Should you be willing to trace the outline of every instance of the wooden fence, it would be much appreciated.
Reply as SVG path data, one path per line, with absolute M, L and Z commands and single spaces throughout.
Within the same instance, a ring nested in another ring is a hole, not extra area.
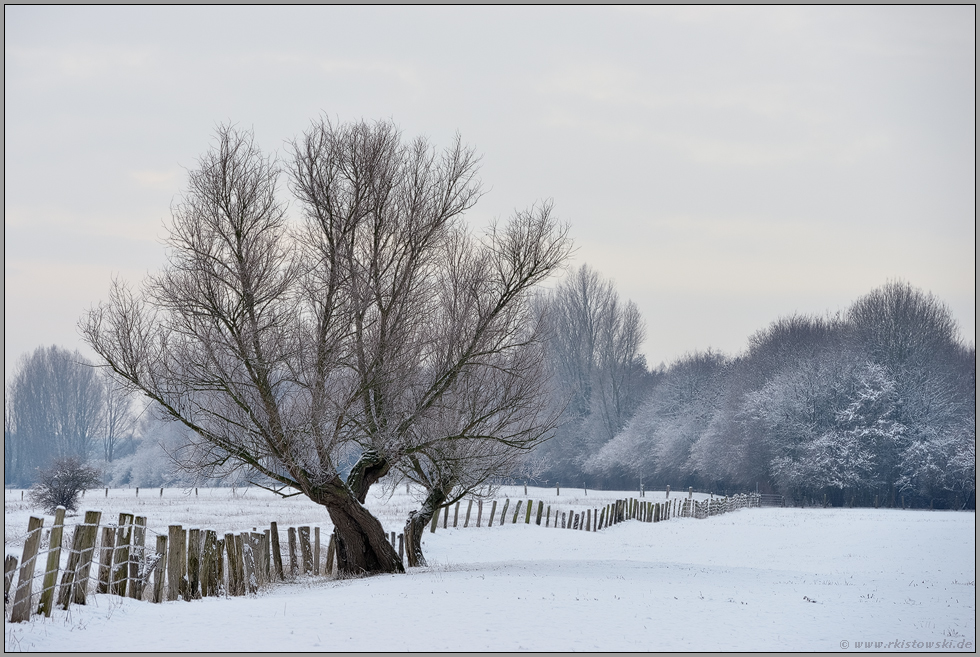
M 55 606 L 67 610 L 71 604 L 84 604 L 91 593 L 110 594 L 155 602 L 196 599 L 221 595 L 239 596 L 257 592 L 263 586 L 303 574 L 332 575 L 335 561 L 333 536 L 327 541 L 326 560 L 321 559 L 321 527 L 290 527 L 281 532 L 275 521 L 265 530 L 220 535 L 214 530 L 170 525 L 166 534 L 149 531 L 145 518 L 121 512 L 117 523 L 100 526 L 101 512 L 87 511 L 82 522 L 74 526 L 71 541 L 63 545 L 65 509 L 57 508 L 52 529 L 45 534 L 43 518 L 30 517 L 19 570 L 17 557 L 7 555 L 4 566 L 5 607 L 12 599 L 10 622 L 27 621 L 33 613 L 50 616 Z M 396 534 L 390 534 L 393 546 Z M 16 574 L 17 586 L 12 586 Z
M 85 604 L 89 593 L 110 594 L 155 602 L 197 599 L 208 596 L 253 594 L 266 585 L 303 575 L 333 575 L 335 565 L 334 536 L 329 537 L 325 561 L 321 560 L 321 527 L 289 527 L 283 533 L 273 521 L 268 529 L 220 535 L 214 530 L 170 525 L 166 534 L 149 531 L 145 518 L 121 512 L 117 523 L 100 526 L 101 512 L 86 511 L 82 522 L 74 526 L 70 544 L 63 545 L 65 508 L 57 508 L 52 529 L 45 535 L 43 518 L 30 517 L 19 571 L 17 557 L 7 555 L 4 566 L 5 608 L 14 589 L 10 622 L 27 621 L 33 613 L 50 617 L 55 606 L 67 610 L 71 604 Z M 652 502 L 634 498 L 619 499 L 598 508 L 561 510 L 539 500 L 497 501 L 469 500 L 461 520 L 459 501 L 452 512 L 452 526 L 491 527 L 511 523 L 538 526 L 596 532 L 628 520 L 655 523 L 678 517 L 704 518 L 761 504 L 759 494 L 747 494 L 696 501 L 690 491 L 687 498 Z M 432 517 L 430 532 L 449 527 L 450 506 Z M 390 541 L 404 560 L 404 537 L 390 531 Z M 484 508 L 490 506 L 484 523 Z M 17 587 L 11 587 L 16 573 Z M 146 539 L 155 537 L 153 546 Z
M 693 499 L 693 493 L 689 492 L 687 498 L 677 498 L 657 503 L 635 498 L 620 499 L 602 506 L 582 511 L 553 509 L 543 501 L 517 500 L 511 514 L 507 514 L 511 503 L 509 498 L 505 499 L 498 515 L 498 501 L 468 500 L 462 525 L 468 528 L 476 505 L 475 527 L 481 527 L 485 505 L 490 507 L 485 526 L 490 527 L 506 524 L 531 524 L 533 518 L 536 525 L 548 527 L 589 531 L 597 531 L 627 520 L 636 520 L 642 522 L 660 522 L 675 517 L 687 517 L 701 519 L 747 507 L 759 507 L 760 496 L 753 493 L 722 497 L 713 497 L 700 501 Z M 434 514 L 430 524 L 430 532 L 434 533 L 441 522 L 443 528 L 449 528 L 450 507 L 446 506 L 441 514 Z M 457 502 L 452 513 L 452 527 L 459 527 L 461 502 Z

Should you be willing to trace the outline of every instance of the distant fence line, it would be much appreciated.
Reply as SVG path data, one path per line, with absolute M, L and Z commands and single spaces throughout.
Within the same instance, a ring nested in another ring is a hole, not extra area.
M 7 556 L 4 563 L 5 608 L 16 573 L 18 582 L 14 590 L 10 622 L 28 621 L 32 614 L 51 615 L 55 605 L 66 610 L 73 604 L 85 604 L 90 592 L 147 600 L 155 603 L 223 595 L 238 596 L 256 593 L 261 587 L 301 575 L 333 575 L 336 560 L 334 536 L 329 537 L 324 564 L 321 560 L 321 527 L 289 527 L 283 533 L 273 521 L 266 530 L 219 535 L 215 530 L 169 525 L 166 535 L 148 529 L 145 517 L 120 512 L 118 522 L 100 527 L 101 511 L 85 511 L 84 520 L 74 526 L 70 544 L 63 546 L 65 509 L 58 507 L 51 532 L 44 536 L 42 518 L 30 517 L 19 572 L 17 557 Z M 743 508 L 760 506 L 760 494 L 747 494 L 696 501 L 690 491 L 687 498 L 652 502 L 630 497 L 579 512 L 555 509 L 541 501 L 518 499 L 511 510 L 508 497 L 497 514 L 498 500 L 492 500 L 485 525 L 522 524 L 549 527 L 595 532 L 628 520 L 655 523 L 676 517 L 705 518 Z M 476 505 L 475 528 L 483 525 L 484 500 L 468 500 L 461 527 L 468 528 Z M 434 514 L 429 529 L 435 533 L 441 518 L 443 529 L 449 526 L 450 506 L 445 506 L 442 513 Z M 404 536 L 391 531 L 389 539 L 404 560 Z M 455 503 L 452 526 L 460 526 L 460 502 Z M 148 534 L 156 537 L 154 546 L 146 546 Z M 44 559 L 43 569 L 35 573 L 38 561 Z

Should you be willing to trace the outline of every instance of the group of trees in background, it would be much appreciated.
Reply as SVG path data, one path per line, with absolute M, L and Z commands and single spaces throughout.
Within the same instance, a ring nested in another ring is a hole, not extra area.
M 82 461 L 94 460 L 109 463 L 133 450 L 138 416 L 128 395 L 109 377 L 95 368 L 93 364 L 78 352 L 52 346 L 37 348 L 33 353 L 22 358 L 15 370 L 5 394 L 4 485 L 31 485 L 39 471 L 47 468 L 57 459 L 76 458 Z
M 611 485 L 640 480 L 653 484 L 697 485 L 718 490 L 758 490 L 783 493 L 794 499 L 826 499 L 833 504 L 910 504 L 947 507 L 975 505 L 976 348 L 961 344 L 950 311 L 940 300 L 901 281 L 893 281 L 857 300 L 846 312 L 836 317 L 793 316 L 782 318 L 752 336 L 747 352 L 733 358 L 709 351 L 682 357 L 668 368 L 623 431 L 593 454 L 583 469 Z

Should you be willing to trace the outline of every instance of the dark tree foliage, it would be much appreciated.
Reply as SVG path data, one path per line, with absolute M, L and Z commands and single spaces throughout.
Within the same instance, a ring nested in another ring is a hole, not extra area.
M 87 464 L 75 455 L 54 460 L 49 467 L 39 470 L 36 482 L 29 491 L 28 495 L 31 502 L 49 512 L 53 513 L 57 506 L 63 506 L 69 511 L 77 511 L 79 498 L 85 490 L 98 486 L 101 480 L 101 472 L 97 467 Z

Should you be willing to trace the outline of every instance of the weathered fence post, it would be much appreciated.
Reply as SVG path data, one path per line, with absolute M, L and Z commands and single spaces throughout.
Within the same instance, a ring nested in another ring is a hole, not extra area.
M 457 501 L 454 512 L 454 520 L 453 525 L 455 529 L 458 525 L 458 518 L 460 505 L 460 501 Z
M 17 566 L 18 561 L 16 557 L 12 555 L 6 555 L 4 562 L 4 592 L 5 602 L 9 596 L 9 592 Z
M 473 504 L 473 500 L 471 498 L 468 502 L 468 504 L 465 516 L 464 524 L 464 528 L 467 528 L 469 523 Z
M 476 527 L 479 528 L 481 527 L 482 515 L 483 500 L 481 498 L 478 502 L 478 510 L 476 523 Z
M 189 584 L 188 588 L 189 597 L 192 599 L 200 598 L 199 591 L 201 580 L 201 537 L 199 528 L 190 528 L 188 534 L 187 571 Z
M 154 567 L 154 583 L 152 597 L 152 602 L 159 603 L 163 601 L 164 581 L 167 552 L 167 535 L 159 534 L 156 539 L 156 551 L 158 555 L 158 559 Z
M 297 555 L 297 542 L 296 529 L 293 527 L 289 527 L 287 531 L 288 535 L 288 547 L 290 563 L 290 573 L 291 577 L 296 577 L 299 571 L 299 567 Z
M 314 553 L 313 562 L 314 560 L 314 567 L 313 574 L 317 577 L 320 573 L 320 527 L 318 526 L 314 528 L 314 545 L 313 549 Z M 394 547 L 394 532 L 392 532 L 391 540 L 393 549 Z M 269 560 L 265 559 L 266 566 Z
M 302 570 L 303 574 L 307 574 L 312 573 L 313 567 L 312 548 L 310 538 L 310 526 L 301 526 L 299 529 L 299 537 L 302 560 Z
M 336 547 L 336 542 L 335 533 L 332 533 L 329 540 L 328 544 L 325 574 L 329 576 L 333 576 L 333 566 Z M 402 548 L 401 543 L 399 549 L 401 557 Z
M 58 604 L 67 610 L 72 602 L 79 604 L 86 604 L 88 579 L 95 548 L 101 514 L 99 511 L 86 511 L 82 525 L 77 526 L 73 538 L 72 552 L 69 556 L 68 567 L 63 575 Z
M 525 524 L 529 524 L 531 519 L 533 504 L 533 500 L 528 500 L 525 517 Z
M 15 593 L 13 606 L 11 614 L 11 622 L 23 622 L 29 620 L 31 613 L 31 603 L 33 575 L 44 522 L 43 518 L 31 516 L 29 520 L 27 535 L 23 550 L 17 586 Z
M 538 509 L 536 515 L 536 525 L 540 526 L 543 512 L 544 508 L 544 504 L 543 500 L 539 500 Z
M 505 498 L 505 502 L 503 506 L 500 518 L 500 524 L 501 526 L 505 524 L 507 511 L 509 504 L 509 498 Z
M 228 564 L 227 571 L 227 586 L 226 591 L 229 596 L 237 596 L 241 595 L 240 589 L 239 570 L 237 562 L 237 551 L 235 547 L 235 537 L 233 533 L 225 533 L 224 538 L 225 550 L 227 554 L 227 560 Z M 170 580 L 173 581 L 172 575 Z
M 242 532 L 236 539 L 236 544 L 241 540 L 242 552 L 242 561 L 244 565 L 244 580 L 246 585 L 246 589 L 249 594 L 254 594 L 258 591 L 259 579 L 256 564 L 256 554 L 255 535 L 248 532 Z
M 448 528 L 448 521 L 449 507 L 448 505 L 444 507 L 443 520 L 443 528 L 446 529 Z M 393 542 L 393 546 L 394 548 L 394 544 Z
M 134 520 L 132 544 L 131 543 L 129 574 L 130 579 L 129 590 L 130 597 L 141 600 L 144 590 L 145 578 L 149 573 L 144 573 L 142 568 L 145 563 L 145 552 L 146 518 L 138 516 Z
M 518 500 L 515 509 L 512 521 L 512 524 L 516 524 L 518 517 L 520 513 L 521 507 L 523 500 Z
M 217 582 L 218 588 L 215 593 L 216 596 L 221 592 L 227 594 L 228 588 L 226 585 L 225 574 L 226 542 L 224 538 L 218 538 L 216 541 L 216 552 Z
M 179 593 L 185 601 L 190 601 L 189 586 L 189 580 L 187 576 L 187 560 L 188 530 L 181 528 L 180 532 L 179 541 L 176 546 L 171 545 L 171 550 L 176 548 L 178 555 L 178 568 L 180 577 L 179 582 Z
M 277 523 L 273 521 L 271 524 L 270 532 L 273 572 L 276 578 L 280 580 L 284 580 L 284 570 L 282 560 L 282 554 L 280 546 Z M 329 554 L 328 559 L 329 562 Z
M 42 586 L 42 590 L 38 609 L 38 613 L 43 613 L 46 617 L 50 617 L 54 606 L 54 596 L 60 562 L 60 557 L 66 508 L 59 505 L 56 509 L 54 523 L 49 540 L 49 551 Z
M 404 534 L 398 534 L 398 547 L 399 559 L 404 563 Z
M 497 506 L 497 501 L 493 500 L 490 514 L 488 523 L 488 527 L 492 527 L 494 521 L 496 508 Z
M 112 577 L 112 570 L 114 549 L 115 545 L 116 529 L 111 526 L 103 527 L 99 572 L 96 592 L 102 594 L 109 593 Z
M 435 533 L 438 524 L 439 516 L 438 508 L 436 508 L 433 513 L 430 524 L 430 533 Z
M 217 534 L 215 530 L 205 530 L 202 543 L 200 562 L 200 593 L 201 597 L 216 596 L 218 587 L 217 566 Z
M 177 600 L 180 590 L 180 585 L 182 574 L 180 559 L 180 549 L 182 530 L 182 525 L 170 525 L 168 528 L 168 536 L 167 573 L 168 581 L 167 600 L 172 601 Z

